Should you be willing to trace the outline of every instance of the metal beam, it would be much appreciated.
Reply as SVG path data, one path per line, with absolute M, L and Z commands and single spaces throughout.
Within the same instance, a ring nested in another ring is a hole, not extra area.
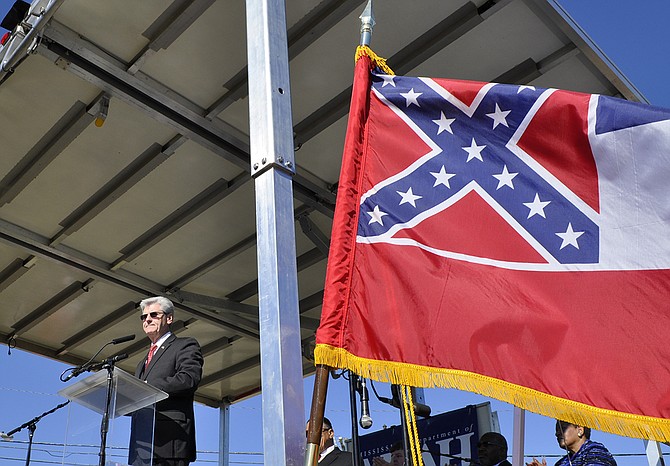
M 162 49 L 166 49 L 208 9 L 213 4 L 215 0 L 182 0 L 180 1 L 174 1 L 154 22 L 143 34 L 150 41 L 140 53 L 132 60 L 128 69 L 128 73 L 135 74 L 142 66 L 153 54 Z
M 10 202 L 29 184 L 94 120 L 95 116 L 87 112 L 87 105 L 78 100 L 31 149 L 0 182 L 0 206 Z
M 134 259 L 199 215 L 232 193 L 248 180 L 248 173 L 243 173 L 230 180 L 220 179 L 212 184 L 196 196 L 178 208 L 148 231 L 119 251 L 123 255 L 112 264 L 112 270 L 117 269 Z
M 37 49 L 39 53 L 52 60 L 61 60 L 68 71 L 97 86 L 107 93 L 141 109 L 155 119 L 176 129 L 181 135 L 190 139 L 246 171 L 250 171 L 250 157 L 248 145 L 223 127 L 227 125 L 219 120 L 213 120 L 206 117 L 206 110 L 183 98 L 173 98 L 177 93 L 145 75 L 135 76 L 127 72 L 128 65 L 110 56 L 102 50 L 94 49 L 92 44 L 82 41 L 78 35 L 60 23 L 52 22 L 45 32 L 42 44 Z M 325 182 L 320 186 L 308 182 L 299 175 L 295 180 L 296 198 L 331 216 L 335 205 L 324 200 L 331 199 L 334 194 L 325 188 Z
M 184 302 L 221 310 L 243 314 L 252 317 L 257 320 L 259 317 L 259 308 L 256 306 L 240 303 L 223 298 L 219 298 L 180 291 L 173 295 L 173 297 Z M 300 314 L 321 304 L 323 296 L 323 290 L 299 301 L 299 312 Z M 300 321 L 301 329 L 314 331 L 318 328 L 319 320 L 307 317 L 301 316 Z
M 84 282 L 77 281 L 71 284 L 18 322 L 12 325 L 13 330 L 9 338 L 17 338 L 43 321 L 47 317 L 51 315 L 75 299 L 82 294 L 88 291 L 93 284 L 94 280 L 90 279 Z
M 168 155 L 159 144 L 154 143 L 87 200 L 72 212 L 69 216 L 58 224 L 63 228 L 51 238 L 50 244 L 54 246 L 62 241 L 67 237 L 80 229 L 140 181 L 149 173 L 167 159 Z
M 56 359 L 67 364 L 71 364 L 76 366 L 81 365 L 87 362 L 88 358 L 79 357 L 71 353 L 69 354 L 65 354 L 61 357 L 57 356 L 54 349 L 40 344 L 33 341 L 13 337 L 11 333 L 0 333 L 0 341 L 7 342 L 8 346 L 11 345 L 9 349 L 17 348 L 35 354 L 44 356 L 52 359 Z
M 62 245 L 52 247 L 48 245 L 49 240 L 39 235 L 0 219 L 0 241 L 18 247 L 39 257 L 54 261 L 116 286 L 126 289 L 144 296 L 154 296 L 163 294 L 166 287 L 126 271 L 111 271 L 109 264 Z M 230 317 L 223 317 L 214 312 L 176 302 L 174 306 L 193 316 L 215 325 L 255 339 L 259 339 L 258 326 L 248 325 L 246 321 L 242 322 L 235 321 Z
M 4 291 L 8 287 L 26 273 L 35 264 L 34 255 L 25 260 L 18 258 L 13 261 L 0 272 L 0 292 Z
M 159 91 L 160 86 L 149 86 L 146 82 L 122 69 L 122 65 L 111 60 L 104 56 L 96 55 L 96 61 L 91 61 L 80 54 L 57 42 L 46 37 L 38 50 L 50 58 L 57 55 L 66 61 L 68 70 L 99 87 L 110 94 L 145 111 L 155 119 L 176 129 L 179 133 L 188 137 L 204 147 L 239 167 L 248 170 L 249 156 L 244 143 L 223 131 L 212 121 L 207 119 L 200 114 L 193 104 L 187 105 L 183 102 L 172 99 L 167 95 Z M 87 51 L 89 55 L 95 52 Z M 47 49 L 51 54 L 45 53 Z M 52 33 L 50 28 L 47 32 Z
M 299 309 L 301 314 L 302 314 L 316 307 L 322 305 L 324 293 L 324 290 L 322 290 L 300 300 L 299 305 Z
M 168 286 L 167 291 L 171 294 L 183 287 L 233 258 L 252 247 L 256 245 L 256 233 L 248 236 L 208 261 L 187 273 Z
M 219 408 L 219 466 L 230 466 L 230 404 L 228 401 L 224 401 Z
M 224 298 L 220 298 L 187 292 L 181 290 L 173 294 L 174 297 L 181 302 L 185 302 L 217 309 L 230 311 L 251 316 L 258 320 L 259 310 L 258 306 L 250 305 Z
M 316 331 L 319 326 L 320 320 L 309 317 L 303 316 L 301 314 L 300 320 L 300 324 L 302 329 L 308 330 L 314 332 Z
M 203 387 L 238 374 L 248 370 L 259 366 L 261 362 L 260 355 L 253 356 L 245 360 L 221 370 L 217 371 L 202 378 L 199 386 Z
M 309 214 L 305 214 L 298 217 L 299 223 L 303 232 L 314 244 L 325 257 L 328 257 L 329 251 L 330 239 L 322 232 L 319 229 L 309 217 Z
M 248 236 L 203 264 L 190 271 L 169 285 L 166 289 L 168 294 L 177 293 L 183 287 L 216 268 L 243 252 L 256 245 L 256 233 Z M 312 207 L 303 205 L 295 210 L 295 218 L 309 213 L 313 211 Z
M 108 329 L 125 320 L 132 311 L 138 308 L 138 304 L 132 301 L 123 305 L 114 311 L 106 315 L 104 319 L 95 322 L 63 342 L 61 348 L 57 349 L 55 353 L 59 357 L 93 338 Z
M 201 351 L 204 357 L 211 355 L 230 347 L 233 343 L 241 338 L 240 336 L 234 335 L 233 336 L 220 338 L 201 347 Z
M 259 311 L 261 373 L 263 408 L 263 427 L 264 463 L 269 466 L 297 466 L 303 462 L 304 451 L 304 397 L 302 379 L 302 360 L 300 352 L 300 323 L 299 319 L 292 178 L 295 168 L 285 6 L 285 0 L 246 0 L 247 36 L 247 50 L 249 74 L 255 78 L 249 83 L 249 110 L 251 153 L 251 172 L 255 182 Z
M 231 300 L 241 302 L 257 294 L 258 294 L 258 280 L 254 280 L 228 294 L 226 297 Z M 318 248 L 314 248 L 309 251 L 301 255 L 297 259 L 297 270 L 301 271 L 312 265 L 317 263 L 326 258 Z
M 530 58 L 523 61 L 492 80 L 495 82 L 513 84 L 526 84 L 539 77 L 543 74 L 567 60 L 579 54 L 579 50 L 571 43 L 557 50 L 538 62 Z
M 426 32 L 388 59 L 388 64 L 397 74 L 405 74 L 450 44 L 483 21 L 474 3 L 469 2 Z M 344 90 L 320 108 L 294 126 L 297 144 L 303 144 L 340 119 L 348 113 L 352 86 Z
M 365 0 L 324 0 L 317 5 L 299 21 L 288 30 L 288 54 L 289 60 L 293 59 L 341 20 L 357 8 Z M 248 95 L 248 68 L 244 67 L 222 86 L 228 91 L 207 110 L 207 117 L 215 117 L 236 101 Z

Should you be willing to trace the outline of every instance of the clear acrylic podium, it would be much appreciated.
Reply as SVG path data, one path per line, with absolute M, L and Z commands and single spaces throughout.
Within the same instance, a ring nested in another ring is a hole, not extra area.
M 67 428 L 65 434 L 63 465 L 75 464 L 98 465 L 103 457 L 105 466 L 115 466 L 128 465 L 127 447 L 129 442 L 130 424 L 130 417 L 125 415 L 138 411 L 144 421 L 140 433 L 146 438 L 136 439 L 143 450 L 139 456 L 145 460 L 136 464 L 151 466 L 155 403 L 168 397 L 168 394 L 140 380 L 117 367 L 112 367 L 111 387 L 107 421 L 105 422 L 105 416 L 109 386 L 109 370 L 102 370 L 58 392 L 59 395 L 71 401 Z M 106 423 L 107 430 L 103 436 L 103 425 Z

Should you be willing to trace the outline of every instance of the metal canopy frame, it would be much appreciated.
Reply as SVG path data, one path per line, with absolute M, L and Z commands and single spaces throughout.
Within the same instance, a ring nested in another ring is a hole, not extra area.
M 263 315 L 254 245 L 263 248 L 254 229 L 252 181 L 265 156 L 292 180 L 292 206 L 286 214 L 301 227 L 295 230 L 295 272 L 298 278 L 298 299 L 291 305 L 299 321 L 292 351 L 302 351 L 298 365 L 307 374 L 313 370 L 310 353 L 318 323 L 345 121 L 351 92 L 351 72 L 363 0 L 297 0 L 286 4 L 286 55 L 291 74 L 292 137 L 284 141 L 282 151 L 266 149 L 260 159 L 251 152 L 247 107 L 250 64 L 244 55 L 244 3 L 203 0 L 144 1 L 118 0 L 114 9 L 102 0 L 37 0 L 31 29 L 13 37 L 10 61 L 5 47 L 0 52 L 4 66 L 0 73 L 0 132 L 4 145 L 0 171 L 0 341 L 14 339 L 19 348 L 73 364 L 84 362 L 105 342 L 121 334 L 140 333 L 134 318 L 138 301 L 149 295 L 168 294 L 178 306 L 176 330 L 199 338 L 206 356 L 205 376 L 196 399 L 211 406 L 227 404 L 260 392 Z M 374 5 L 377 24 L 373 46 L 396 72 L 561 87 L 645 100 L 636 89 L 552 0 L 476 0 L 409 2 L 390 0 Z M 130 370 L 142 356 L 143 343 L 138 340 L 119 349 L 131 356 L 119 366 Z M 483 45 L 511 43 L 504 53 Z M 220 40 L 209 44 L 202 37 Z

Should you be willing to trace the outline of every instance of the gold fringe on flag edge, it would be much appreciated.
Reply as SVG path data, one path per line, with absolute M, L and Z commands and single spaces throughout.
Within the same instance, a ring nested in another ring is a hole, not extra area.
M 358 46 L 356 50 L 355 59 L 355 63 L 363 56 L 368 56 L 372 63 L 373 67 L 376 67 L 383 71 L 389 75 L 396 75 L 393 71 L 386 63 L 386 59 L 380 57 L 373 51 L 367 46 Z
M 322 364 L 333 368 L 348 369 L 360 376 L 382 382 L 426 388 L 434 387 L 451 388 L 472 392 L 512 404 L 528 411 L 606 432 L 631 437 L 666 442 L 670 441 L 670 420 L 621 412 L 600 408 L 561 398 L 494 378 L 466 371 L 422 366 L 413 364 L 369 359 L 356 356 L 343 349 L 324 344 L 317 344 L 314 354 L 316 364 Z

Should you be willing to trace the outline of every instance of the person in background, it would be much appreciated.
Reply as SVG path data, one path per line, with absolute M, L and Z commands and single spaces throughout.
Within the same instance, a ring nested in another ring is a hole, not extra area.
M 568 453 L 556 462 L 554 466 L 616 466 L 617 464 L 612 455 L 603 444 L 590 440 L 591 430 L 589 427 L 576 425 L 565 421 L 557 420 L 556 423 L 555 433 L 559 446 Z M 528 466 L 546 466 L 546 460 L 543 458 L 541 462 L 534 458 L 532 462 L 525 464 Z
M 319 466 L 353 466 L 353 457 L 352 453 L 340 450 L 335 444 L 334 439 L 334 431 L 331 423 L 329 419 L 324 416 L 322 427 L 321 438 L 319 446 L 319 450 L 320 454 L 318 460 Z M 309 421 L 307 424 L 306 430 L 309 430 Z
M 496 432 L 487 432 L 481 436 L 477 444 L 479 463 L 482 466 L 512 466 L 510 462 L 507 459 L 508 445 L 504 436 Z
M 162 297 L 152 297 L 140 302 L 142 328 L 151 342 L 151 346 L 146 357 L 137 366 L 134 376 L 169 394 L 168 398 L 155 403 L 155 427 L 153 409 L 142 409 L 132 413 L 129 455 L 129 464 L 136 466 L 150 464 L 153 448 L 153 466 L 187 466 L 196 459 L 196 439 L 195 434 L 194 395 L 202 376 L 203 358 L 200 346 L 193 337 L 178 337 L 169 331 L 174 318 L 174 305 L 169 299 Z
M 405 462 L 405 455 L 402 441 L 398 441 L 391 445 L 391 459 L 390 463 L 385 460 L 381 456 L 373 458 L 373 466 L 404 466 Z

